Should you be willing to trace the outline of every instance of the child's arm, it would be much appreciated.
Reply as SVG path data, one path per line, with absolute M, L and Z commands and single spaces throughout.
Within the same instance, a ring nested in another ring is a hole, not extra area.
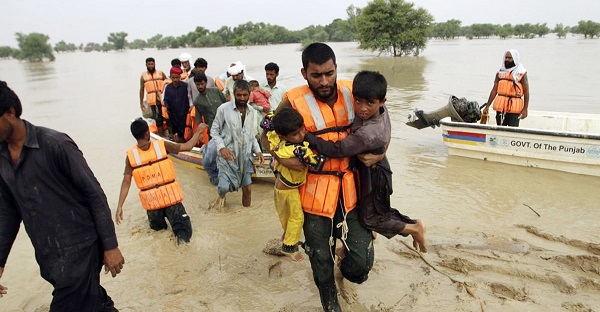
M 321 154 L 331 158 L 340 158 L 352 156 L 366 152 L 371 149 L 360 133 L 352 133 L 342 140 L 335 142 L 322 139 L 311 133 L 307 133 L 305 136 L 305 140 Z

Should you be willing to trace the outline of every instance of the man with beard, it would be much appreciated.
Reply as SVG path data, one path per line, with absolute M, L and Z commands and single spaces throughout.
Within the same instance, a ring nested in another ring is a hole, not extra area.
M 304 222 L 305 250 L 310 260 L 314 280 L 318 288 L 322 305 L 324 311 L 340 311 L 334 274 L 334 258 L 336 239 L 340 239 L 343 244 L 344 252 L 340 252 L 338 260 L 342 278 L 338 278 L 340 287 L 344 287 L 343 278 L 359 284 L 367 280 L 374 258 L 373 240 L 371 232 L 365 229 L 359 222 L 357 210 L 357 194 L 354 175 L 350 167 L 350 158 L 328 158 L 321 172 L 308 171 L 305 185 L 300 186 L 301 201 L 304 212 Z M 277 109 L 276 113 L 286 107 L 292 107 L 302 115 L 307 132 L 312 133 L 323 139 L 336 142 L 347 137 L 355 115 L 353 106 L 352 81 L 337 80 L 337 67 L 335 54 L 328 45 L 321 43 L 313 43 L 305 48 L 302 54 L 302 76 L 307 81 L 307 85 L 294 88 L 287 91 Z M 296 158 L 276 159 L 284 166 L 296 170 L 302 170 L 303 166 Z M 369 167 L 383 158 L 384 154 L 378 155 L 367 154 L 359 157 Z M 262 139 L 263 146 L 269 146 L 264 133 Z
M 113 277 L 120 273 L 125 262 L 119 249 L 114 226 L 105 194 L 77 146 L 68 135 L 43 127 L 36 126 L 21 118 L 22 106 L 18 97 L 4 81 L 0 81 L 0 278 L 3 273 L 8 256 L 22 221 L 33 246 L 42 277 L 54 287 L 50 311 L 117 311 L 112 300 L 100 284 L 100 273 L 103 263 L 106 272 L 110 271 Z M 0 297 L 6 294 L 6 287 L 0 285 Z
M 187 89 L 187 84 L 179 79 L 182 71 L 179 67 L 172 67 L 170 71 L 170 77 L 172 82 L 166 85 L 164 92 L 164 102 L 166 106 L 174 133 L 173 140 L 179 143 L 185 142 L 184 135 L 186 124 L 186 117 L 189 109 L 189 105 Z
M 244 80 L 237 80 L 233 88 L 233 98 L 230 102 L 224 103 L 218 107 L 216 115 L 212 125 L 210 134 L 218 152 L 217 162 L 218 176 L 218 183 L 217 188 L 218 196 L 212 204 L 210 208 L 220 208 L 224 206 L 226 193 L 236 191 L 242 187 L 242 204 L 245 208 L 251 205 L 251 187 L 254 159 L 253 152 L 257 156 L 261 165 L 264 160 L 259 144 L 254 135 L 253 123 L 256 112 L 247 105 L 250 94 L 250 87 L 248 82 Z
M 146 60 L 147 71 L 141 74 L 139 95 L 140 101 L 140 107 L 143 112 L 144 108 L 144 94 L 146 94 L 146 101 L 152 111 L 152 117 L 155 121 L 161 135 L 162 135 L 163 116 L 162 115 L 162 105 L 161 101 L 164 82 L 167 78 L 163 72 L 155 69 L 155 59 L 149 56 Z
M 277 78 L 279 74 L 279 66 L 275 63 L 271 62 L 267 64 L 266 63 L 265 68 L 266 82 L 262 84 L 261 88 L 268 91 L 271 95 L 270 99 L 271 111 L 274 111 L 282 100 L 284 93 L 288 90 L 285 86 L 277 82 Z
M 197 74 L 201 73 L 205 74 L 206 78 L 206 87 L 209 88 L 216 87 L 214 78 L 210 76 L 206 75 L 207 61 L 203 58 L 197 58 L 194 64 L 194 68 L 191 73 L 190 77 L 187 82 L 188 82 L 188 91 L 190 103 L 190 106 L 192 106 L 194 101 L 198 95 L 198 91 L 195 85 L 193 78 Z
M 227 101 L 221 91 L 216 88 L 207 87 L 207 76 L 203 73 L 197 73 L 194 77 L 195 88 L 197 89 L 198 95 L 193 102 L 196 112 L 196 120 L 197 124 L 205 123 L 208 125 L 208 129 L 211 129 L 218 107 Z M 216 186 L 218 183 L 218 172 L 216 164 L 217 152 L 215 142 L 209 138 L 209 141 L 203 150 L 203 166 L 208 175 L 210 182 Z
M 518 51 L 514 49 L 510 49 L 503 54 L 503 61 L 499 70 L 495 76 L 494 84 L 483 112 L 484 116 L 488 114 L 489 106 L 493 103 L 493 108 L 496 112 L 496 119 L 497 125 L 519 127 L 519 119 L 523 119 L 527 118 L 529 98 L 529 88 L 526 68 L 521 64 Z

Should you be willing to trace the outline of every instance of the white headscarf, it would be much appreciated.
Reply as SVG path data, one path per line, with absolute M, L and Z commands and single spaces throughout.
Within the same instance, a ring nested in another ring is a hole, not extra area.
M 502 60 L 501 67 L 499 71 L 500 72 L 508 72 L 512 73 L 513 78 L 515 82 L 516 83 L 520 81 L 522 77 L 522 75 L 526 73 L 527 71 L 523 64 L 520 63 L 520 59 L 519 52 L 515 49 L 511 49 L 507 51 L 502 55 Z M 505 67 L 505 59 L 506 53 L 510 53 L 512 57 L 515 64 L 515 66 L 508 68 Z

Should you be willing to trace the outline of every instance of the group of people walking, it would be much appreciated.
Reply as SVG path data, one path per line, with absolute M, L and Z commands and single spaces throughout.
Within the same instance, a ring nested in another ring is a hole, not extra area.
M 262 163 L 264 150 L 274 157 L 275 186 L 274 203 L 282 228 L 282 253 L 295 261 L 302 261 L 301 247 L 308 257 L 324 311 L 341 311 L 333 272 L 338 267 L 344 279 L 359 284 L 367 280 L 374 261 L 373 241 L 378 233 L 388 238 L 398 235 L 412 236 L 414 248 L 427 252 L 426 231 L 423 221 L 409 217 L 391 207 L 390 196 L 392 192 L 391 169 L 385 154 L 391 139 L 391 125 L 386 105 L 387 82 L 380 73 L 361 70 L 352 81 L 337 80 L 337 62 L 334 51 L 326 44 L 314 43 L 303 49 L 301 74 L 308 84 L 288 90 L 277 82 L 279 67 L 274 63 L 265 64 L 266 82 L 261 84 L 245 75 L 245 66 L 240 62 L 231 63 L 225 75 L 212 77 L 206 75 L 207 61 L 200 57 L 190 66 L 191 55 L 184 53 L 170 63 L 169 78 L 155 67 L 154 58 L 146 59 L 146 70 L 140 78 L 140 109 L 149 106 L 159 131 L 171 128 L 174 141 L 150 140 L 150 129 L 146 120 L 139 118 L 131 123 L 130 130 L 137 143 L 126 152 L 125 167 L 115 218 L 118 225 L 123 219 L 123 206 L 133 179 L 138 187 L 142 206 L 147 212 L 150 227 L 155 230 L 168 229 L 167 219 L 179 243 L 188 243 L 192 236 L 191 221 L 182 203 L 183 195 L 175 176 L 175 169 L 167 154 L 190 150 L 207 136 L 203 143 L 203 163 L 211 183 L 216 186 L 217 194 L 210 207 L 224 207 L 226 193 L 242 189 L 242 206 L 251 206 L 251 174 L 255 157 Z M 0 82 L 0 276 L 22 220 L 34 246 L 42 277 L 55 287 L 50 311 L 118 311 L 100 283 L 99 275 L 102 265 L 115 276 L 122 271 L 125 261 L 119 249 L 109 207 L 103 191 L 74 142 L 65 134 L 31 124 L 21 118 L 22 108 L 19 98 L 4 82 Z M 525 119 L 529 96 L 525 69 L 518 62 L 518 52 L 511 50 L 490 94 L 490 103 L 505 97 L 509 104 L 522 101 L 520 116 Z M 195 111 L 195 127 L 190 138 L 185 140 L 186 121 L 192 107 Z M 518 112 L 501 110 L 499 120 L 503 124 L 514 125 L 511 115 Z M 512 80 L 514 89 L 523 90 L 527 97 L 508 94 L 510 87 L 502 85 L 504 80 Z M 0 284 L 0 298 L 7 293 L 7 288 Z M 163 127 L 166 114 L 171 125 Z

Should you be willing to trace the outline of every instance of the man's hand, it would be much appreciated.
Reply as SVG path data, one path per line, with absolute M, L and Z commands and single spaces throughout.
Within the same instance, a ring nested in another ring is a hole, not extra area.
M 357 155 L 360 161 L 364 163 L 365 166 L 370 167 L 382 160 L 384 158 L 385 154 L 372 154 L 366 153 L 368 154 L 361 154 Z
M 118 207 L 116 212 L 115 215 L 115 220 L 118 226 L 120 224 L 123 219 L 123 209 L 122 207 Z
M 110 271 L 113 278 L 120 273 L 123 268 L 125 261 L 118 247 L 104 252 L 104 257 L 105 275 Z
M 521 111 L 520 118 L 520 119 L 524 119 L 528 116 L 528 112 L 527 108 L 525 108 Z
M 264 158 L 264 154 L 263 156 L 262 152 L 258 152 L 260 153 L 256 153 L 257 158 L 258 156 L 259 166 L 263 164 L 265 159 Z
M 0 284 L 0 299 L 1 297 L 2 299 L 3 295 L 7 294 L 7 290 L 8 288 Z M 0 267 L 0 278 L 2 277 L 4 269 L 4 267 Z
M 227 148 L 223 148 L 219 150 L 220 155 L 226 160 L 228 161 L 232 161 L 235 160 L 235 154 L 228 149 Z
M 196 131 L 197 132 L 201 132 L 205 130 L 207 127 L 208 129 L 208 125 L 204 123 L 200 123 L 202 124 L 198 124 Z

